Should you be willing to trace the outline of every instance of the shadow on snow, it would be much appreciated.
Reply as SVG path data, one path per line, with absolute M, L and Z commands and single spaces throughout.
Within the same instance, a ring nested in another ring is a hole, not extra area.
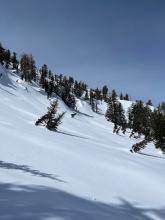
M 151 213 L 163 220 L 165 216 L 165 209 L 150 209 L 140 208 L 123 199 L 120 199 L 120 204 L 106 204 L 95 201 L 91 201 L 62 191 L 46 187 L 35 187 L 33 186 L 29 187 L 20 185 L 6 184 L 0 184 L 0 219 L 17 220 L 27 220 L 31 219 L 40 220 L 48 219 L 73 220 L 152 220 L 154 219 L 148 216 L 147 217 L 147 213 Z
M 0 168 L 9 169 L 15 170 L 19 170 L 24 172 L 29 173 L 36 176 L 47 178 L 60 182 L 66 182 L 62 180 L 58 178 L 58 177 L 51 174 L 46 173 L 42 172 L 38 171 L 40 170 L 35 170 L 26 165 L 20 165 L 12 163 L 4 162 L 5 161 L 0 161 Z

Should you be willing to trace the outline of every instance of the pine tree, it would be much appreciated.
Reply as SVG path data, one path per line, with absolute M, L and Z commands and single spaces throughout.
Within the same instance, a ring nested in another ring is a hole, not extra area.
M 117 94 L 115 90 L 113 88 L 112 92 L 112 96 L 111 94 L 112 100 L 112 102 L 115 102 L 117 99 Z
M 86 90 L 84 99 L 87 101 L 89 100 L 89 94 L 88 90 Z
M 30 72 L 30 82 L 32 80 L 36 81 L 36 70 L 35 61 L 32 55 L 30 53 L 29 58 Z
M 12 68 L 18 70 L 18 63 L 19 63 L 17 59 L 17 56 L 15 52 L 14 51 L 11 57 Z
M 146 141 L 150 141 L 151 140 L 152 126 L 152 112 L 149 106 L 144 104 L 142 101 L 138 101 L 131 106 L 128 111 L 128 117 L 129 121 L 128 124 L 130 129 L 132 130 L 131 133 L 130 137 L 136 134 L 137 134 L 139 138 L 142 135 L 144 135 Z
M 48 75 L 48 68 L 46 64 L 45 64 L 41 67 L 40 74 L 40 84 L 44 89 L 44 84 L 46 79 Z
M 125 98 L 124 96 L 124 100 L 129 101 L 129 96 L 126 92 Z
M 156 148 L 161 149 L 164 154 L 165 150 L 165 115 L 159 110 L 161 109 L 158 109 L 153 112 L 152 125 L 152 135 L 153 141 L 156 147 Z
M 114 111 L 115 111 L 114 107 L 114 103 L 111 96 L 110 98 L 109 96 L 108 102 L 108 106 L 107 110 L 105 114 L 106 119 L 109 121 L 113 122 L 113 124 L 115 120 L 114 117 L 114 113 L 115 115 Z
M 125 115 L 125 113 L 123 109 L 122 104 L 116 100 L 114 101 L 111 96 L 108 101 L 108 108 L 106 112 L 105 116 L 107 120 L 112 122 L 113 124 L 114 122 L 114 128 L 113 132 L 116 133 L 118 133 L 120 129 L 125 133 L 127 126 Z
M 149 99 L 146 104 L 152 106 L 152 101 Z
M 20 78 L 25 79 L 25 81 L 31 82 L 31 81 L 36 79 L 36 72 L 35 61 L 32 55 L 30 54 L 31 55 L 25 54 L 23 54 L 20 61 L 20 68 L 22 73 L 22 77 Z
M 77 98 L 80 98 L 83 94 L 83 92 L 87 89 L 85 89 L 83 84 L 80 82 L 78 83 L 76 80 L 75 82 L 74 86 L 74 90 L 73 90 L 75 95 L 76 95 Z
M 0 61 L 1 65 L 5 64 L 2 62 L 4 62 L 5 54 L 5 50 L 2 45 L 0 42 Z
M 97 87 L 95 91 L 95 96 L 96 100 L 101 100 L 102 102 L 102 98 L 101 89 L 100 91 Z
M 49 108 L 48 106 L 48 112 L 36 121 L 35 125 L 37 126 L 41 124 L 42 125 L 43 125 L 50 130 L 55 130 L 56 132 L 58 127 L 62 122 L 62 118 L 63 118 L 65 113 L 63 111 L 61 114 L 57 114 L 58 105 L 58 101 L 57 100 L 53 102 L 52 102 L 50 106 Z
M 4 56 L 4 60 L 6 64 L 5 65 L 6 68 L 8 68 L 10 64 L 11 60 L 11 55 L 10 50 L 6 50 Z
M 164 115 L 165 115 L 165 102 L 163 102 L 158 106 L 158 110 Z
M 102 89 L 102 92 L 104 101 L 107 101 L 108 93 L 108 88 L 105 84 Z
M 118 121 L 117 122 L 121 129 L 124 134 L 126 132 L 127 124 L 126 117 L 125 116 L 125 112 L 121 103 L 119 101 L 118 104 Z
M 44 86 L 45 88 L 45 92 L 47 92 L 47 98 L 50 98 L 52 94 L 54 89 L 54 85 L 53 81 L 48 82 L 47 79 Z
M 121 92 L 120 96 L 120 100 L 121 100 L 125 99 L 123 98 L 123 94 Z

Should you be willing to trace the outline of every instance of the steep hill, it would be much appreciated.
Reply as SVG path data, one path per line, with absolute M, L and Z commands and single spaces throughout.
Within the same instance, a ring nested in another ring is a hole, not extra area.
M 97 114 L 93 112 L 87 102 L 77 99 L 77 106 L 80 113 L 75 116 L 75 118 L 71 118 L 72 111 L 59 99 L 60 108 L 58 112 L 67 111 L 58 132 L 50 131 L 43 127 L 34 125 L 37 119 L 46 112 L 50 102 L 43 90 L 34 83 L 29 84 L 23 81 L 14 73 L 0 66 L 0 73 L 2 73 L 0 80 L 0 174 L 1 178 L 0 189 L 0 219 L 10 219 L 21 220 L 25 219 L 68 220 L 85 220 L 89 219 L 98 220 L 138 220 L 165 219 L 165 174 L 164 170 L 165 162 L 165 157 L 157 152 L 152 145 L 144 151 L 144 154 L 133 154 L 129 152 L 131 145 L 137 141 L 129 138 L 129 134 L 123 135 L 117 135 L 113 133 L 113 125 L 105 120 L 104 114 L 107 104 L 103 102 L 99 107 L 102 111 L 102 114 Z M 121 101 L 125 109 L 132 103 L 126 101 Z

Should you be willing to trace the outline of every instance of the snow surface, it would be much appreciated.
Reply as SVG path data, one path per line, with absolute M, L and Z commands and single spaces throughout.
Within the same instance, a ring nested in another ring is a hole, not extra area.
M 50 101 L 46 97 L 44 93 L 35 83 L 29 84 L 25 83 L 14 73 L 6 71 L 4 67 L 0 66 L 0 71 L 3 75 L 0 79 L 0 190 L 0 219 L 25 220 L 23 219 L 48 220 L 141 220 L 165 219 L 165 158 L 150 145 L 142 154 L 133 154 L 129 151 L 135 140 L 128 138 L 129 134 L 123 135 L 117 135 L 113 134 L 113 125 L 105 120 L 104 115 L 106 108 L 106 103 L 100 103 L 100 114 L 93 113 L 88 103 L 81 100 L 77 100 L 77 107 L 80 112 L 75 118 L 71 118 L 71 111 L 59 100 L 60 106 L 59 111 L 66 111 L 66 114 L 58 132 L 52 132 L 43 127 L 36 127 L 34 124 L 39 117 L 46 112 Z M 121 101 L 125 109 L 129 107 L 132 103 L 125 101 Z

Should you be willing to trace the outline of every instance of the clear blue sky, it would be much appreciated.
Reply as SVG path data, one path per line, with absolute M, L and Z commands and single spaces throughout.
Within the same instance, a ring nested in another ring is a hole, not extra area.
M 165 100 L 165 0 L 0 0 L 0 40 L 3 45 L 15 51 L 19 54 L 25 52 L 34 54 L 38 66 L 46 63 L 52 71 L 59 73 L 63 73 L 85 81 L 91 87 L 107 85 L 111 88 L 115 88 L 118 92 L 122 91 L 127 92 L 131 95 L 133 99 L 152 99 L 155 104 Z

